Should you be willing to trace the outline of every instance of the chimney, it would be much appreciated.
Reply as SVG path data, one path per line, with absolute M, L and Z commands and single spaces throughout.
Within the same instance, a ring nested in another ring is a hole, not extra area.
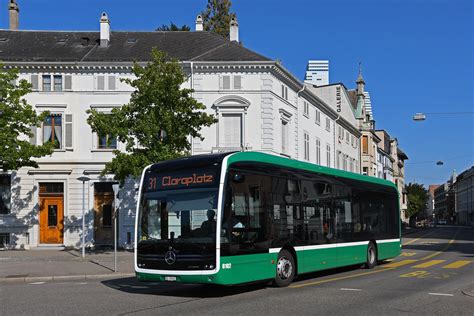
M 236 17 L 232 17 L 230 23 L 229 37 L 230 41 L 232 41 L 239 42 L 239 38 L 238 23 Z
M 110 22 L 106 13 L 104 11 L 101 15 L 100 22 L 100 47 L 106 47 L 109 45 L 110 39 Z
M 197 17 L 195 23 L 195 31 L 203 31 L 203 20 L 201 15 L 197 15 Z
M 16 2 L 16 0 L 10 0 L 9 3 L 9 29 L 12 30 L 18 30 L 19 24 L 19 8 Z

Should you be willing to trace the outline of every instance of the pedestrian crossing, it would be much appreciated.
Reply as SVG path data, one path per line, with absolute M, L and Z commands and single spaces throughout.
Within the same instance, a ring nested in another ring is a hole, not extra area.
M 394 261 L 387 264 L 382 265 L 382 267 L 387 268 L 393 268 L 411 265 L 412 264 L 416 264 L 410 267 L 417 269 L 422 268 L 435 267 L 434 266 L 443 268 L 444 269 L 458 269 L 469 265 L 474 262 L 474 260 L 460 260 L 453 262 L 446 262 L 446 260 L 432 260 L 421 262 L 419 262 L 423 260 L 411 259 L 407 259 L 399 261 Z

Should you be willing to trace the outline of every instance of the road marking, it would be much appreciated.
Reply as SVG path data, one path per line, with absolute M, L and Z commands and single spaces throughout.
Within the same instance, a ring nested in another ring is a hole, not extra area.
M 458 261 L 457 261 L 442 267 L 442 268 L 447 269 L 455 269 L 460 268 L 469 264 L 473 262 L 474 261 L 466 260 L 460 260 Z
M 406 278 L 410 277 L 421 278 L 426 278 L 430 273 L 426 271 L 416 271 L 412 272 L 398 276 L 401 277 Z
M 403 256 L 407 256 L 408 257 L 416 255 L 416 252 L 410 253 L 406 253 L 404 252 L 399 255 Z
M 450 296 L 450 297 L 454 296 L 453 294 L 439 293 L 428 293 L 429 295 L 444 296 Z
M 339 290 L 346 291 L 361 291 L 361 289 L 347 288 L 342 288 Z
M 451 240 L 448 243 L 441 251 L 436 252 L 421 259 L 419 260 L 426 260 L 434 257 L 442 253 L 448 249 L 455 241 L 455 239 L 459 231 L 459 229 L 458 229 Z
M 429 233 L 422 235 L 421 236 L 417 238 L 407 242 L 401 245 L 403 246 L 408 245 L 417 241 L 422 238 L 427 236 L 433 233 L 434 232 L 429 232 Z
M 39 285 L 47 283 L 45 282 L 33 282 L 28 284 L 32 285 Z
M 445 262 L 445 260 L 433 260 L 426 262 L 425 262 L 411 267 L 414 268 L 425 268 L 433 266 L 443 262 Z
M 387 264 L 382 266 L 382 267 L 387 268 L 393 268 L 402 266 L 410 264 L 418 261 L 419 260 L 411 259 L 408 259 L 404 260 Z
M 386 268 L 388 269 L 383 269 L 371 271 L 369 272 L 361 273 L 353 275 L 346 276 L 328 279 L 312 282 L 301 284 L 300 284 L 289 286 L 291 288 L 299 288 L 307 286 L 316 285 L 330 282 L 335 281 L 353 278 L 361 276 L 373 274 L 390 270 L 393 270 L 393 268 Z

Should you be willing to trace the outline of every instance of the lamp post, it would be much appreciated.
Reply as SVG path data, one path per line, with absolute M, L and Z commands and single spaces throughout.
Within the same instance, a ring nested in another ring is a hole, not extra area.
M 82 257 L 84 260 L 85 256 L 85 182 L 89 181 L 91 179 L 85 176 L 83 176 L 76 179 L 80 181 L 83 183 L 82 192 Z

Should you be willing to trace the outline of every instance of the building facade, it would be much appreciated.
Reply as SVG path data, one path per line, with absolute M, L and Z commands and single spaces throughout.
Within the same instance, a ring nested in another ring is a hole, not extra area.
M 112 222 L 114 211 L 113 175 L 100 176 L 105 164 L 111 160 L 115 149 L 122 150 L 124 145 L 107 135 L 95 135 L 87 123 L 87 110 L 95 109 L 106 113 L 128 102 L 132 89 L 120 79 L 133 78 L 131 71 L 134 61 L 145 64 L 153 46 L 180 60 L 184 71 L 190 76 L 184 86 L 194 90 L 194 98 L 206 105 L 206 111 L 218 117 L 218 123 L 201 131 L 205 140 L 192 139 L 192 154 L 196 154 L 240 150 L 258 150 L 331 167 L 338 167 L 335 161 L 336 151 L 356 159 L 357 147 L 336 144 L 336 131 L 343 121 L 337 111 L 309 90 L 279 63 L 245 48 L 238 43 L 238 25 L 233 23 L 230 41 L 211 33 L 202 31 L 202 21 L 197 20 L 195 32 L 111 32 L 109 18 L 105 13 L 100 16 L 100 32 L 12 31 L 0 30 L 0 58 L 7 68 L 19 68 L 21 78 L 31 83 L 33 91 L 25 98 L 38 112 L 47 111 L 51 113 L 41 126 L 33 129 L 32 143 L 55 142 L 56 147 L 52 155 L 38 159 L 39 168 L 26 168 L 1 174 L 0 235 L 4 243 L 16 248 L 28 248 L 52 245 L 80 247 L 83 234 L 89 245 L 111 245 L 113 233 Z M 120 191 L 118 200 L 119 244 L 127 248 L 133 245 L 137 181 L 131 178 Z M 342 125 L 358 139 L 359 133 L 348 120 Z M 82 218 L 86 221 L 86 230 L 82 229 Z
M 454 187 L 454 195 L 456 222 L 457 224 L 474 226 L 474 166 L 457 175 Z

